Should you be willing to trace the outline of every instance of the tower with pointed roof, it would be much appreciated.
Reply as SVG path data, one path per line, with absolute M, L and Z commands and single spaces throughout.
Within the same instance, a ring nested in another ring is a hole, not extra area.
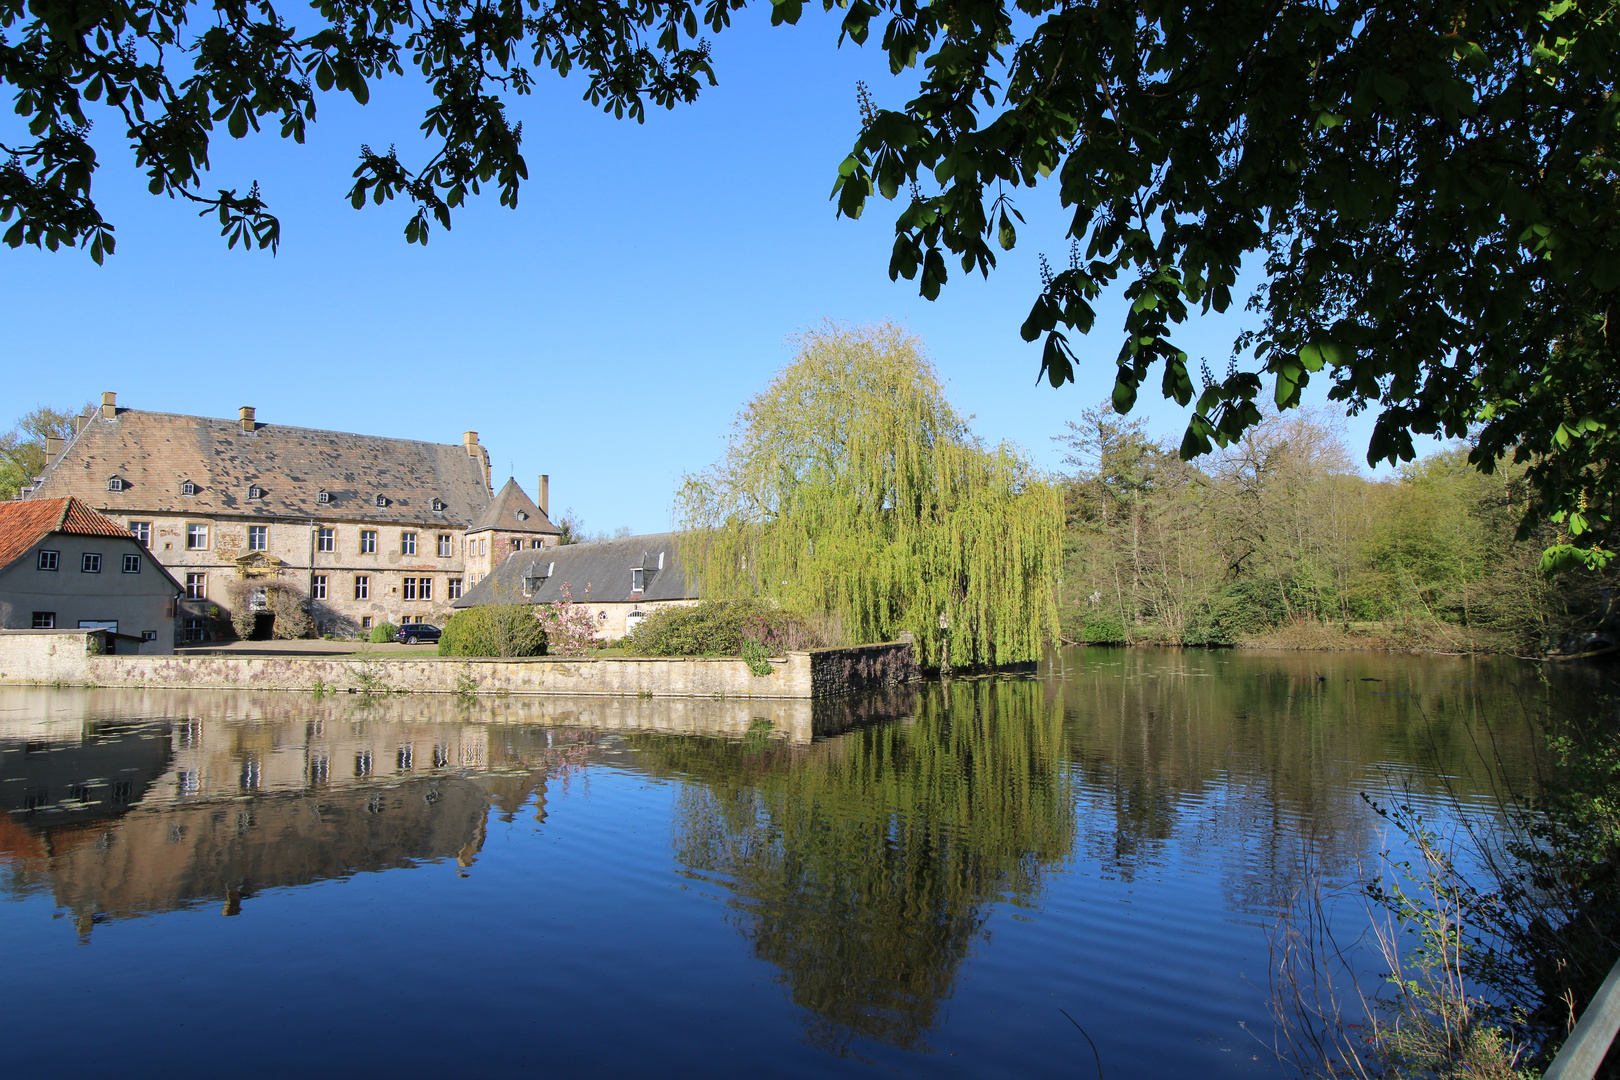
M 516 551 L 540 549 L 557 546 L 561 538 L 560 530 L 550 522 L 546 508 L 532 500 L 514 478 L 509 478 L 484 511 L 466 529 L 467 548 L 466 567 L 469 588 L 485 577 L 506 558 Z M 541 476 L 539 488 L 544 504 L 549 486 L 547 477 Z

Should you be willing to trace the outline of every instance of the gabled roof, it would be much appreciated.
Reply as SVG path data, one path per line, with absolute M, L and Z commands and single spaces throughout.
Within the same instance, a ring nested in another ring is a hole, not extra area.
M 468 528 L 469 533 L 489 530 L 556 535 L 561 533 L 528 496 L 514 478 L 510 478 L 484 511 Z
M 127 529 L 86 506 L 77 499 L 69 497 L 56 499 L 0 502 L 0 569 L 4 569 L 51 533 L 87 536 L 106 536 L 137 542 Z
M 699 590 L 688 583 L 678 556 L 677 533 L 662 533 L 535 550 L 514 551 L 488 575 L 452 606 L 460 608 L 497 604 L 557 602 L 562 599 L 561 586 L 568 583 L 573 601 L 603 603 L 699 598 Z M 633 569 L 643 569 L 643 592 L 632 593 Z
M 119 408 L 111 420 L 96 412 L 53 465 L 29 501 L 75 496 L 90 505 L 121 513 L 160 512 L 339 519 L 464 527 L 490 506 L 480 447 L 446 444 L 265 424 L 245 433 L 238 421 Z M 188 480 L 196 485 L 196 494 L 183 495 L 180 487 Z M 120 478 L 121 490 L 108 490 L 108 480 Z M 249 488 L 262 488 L 261 498 L 249 499 Z M 443 510 L 433 511 L 433 499 L 442 500 Z M 318 501 L 322 490 L 331 495 L 328 503 Z

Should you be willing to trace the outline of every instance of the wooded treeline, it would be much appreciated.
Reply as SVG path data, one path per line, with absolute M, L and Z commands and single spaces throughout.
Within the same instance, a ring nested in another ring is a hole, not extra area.
M 1408 465 L 1391 481 L 1370 480 L 1358 474 L 1338 429 L 1322 416 L 1298 412 L 1269 417 L 1223 451 L 1190 463 L 1148 433 L 1142 420 L 1118 416 L 1107 403 L 1086 412 L 1060 438 L 1076 471 L 1064 489 L 1066 518 L 1060 616 L 1064 640 L 1099 643 L 1265 644 L 1308 647 L 1371 646 L 1473 650 L 1575 651 L 1612 644 L 1617 620 L 1613 574 L 1562 574 L 1548 581 L 1538 570 L 1543 550 L 1558 540 L 1551 525 L 1517 538 L 1529 493 L 1522 466 L 1484 476 L 1468 464 L 1466 445 L 1438 452 Z

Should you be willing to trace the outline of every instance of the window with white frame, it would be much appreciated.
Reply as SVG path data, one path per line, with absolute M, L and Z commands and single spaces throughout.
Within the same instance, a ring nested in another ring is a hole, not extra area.
M 265 496 L 265 489 L 257 485 L 250 485 L 247 496 L 249 500 L 262 500 Z
M 413 600 L 417 599 L 418 578 L 412 577 L 405 577 L 402 581 L 402 599 L 407 600 Z
M 101 568 L 102 557 L 100 553 L 86 552 L 81 554 L 81 572 L 86 573 L 101 573 Z
M 417 546 L 418 534 L 413 531 L 406 531 L 401 533 L 400 549 L 402 555 L 417 555 Z
M 125 486 L 125 481 L 121 478 L 117 476 L 112 476 L 107 482 L 107 491 L 116 493 L 124 491 Z
M 44 571 L 58 571 L 60 554 L 57 550 L 42 550 L 38 551 L 37 564 L 37 569 Z
M 187 496 L 196 496 L 198 488 L 194 482 L 187 480 L 181 484 L 180 489 L 182 495 Z
M 129 521 L 128 530 L 143 546 L 150 547 L 151 539 L 151 522 L 145 521 Z
M 128 574 L 137 574 L 141 572 L 142 564 L 141 556 L 137 554 L 125 554 L 122 558 L 122 572 Z
M 187 573 L 185 581 L 186 599 L 191 600 L 201 600 L 207 598 L 206 581 L 207 574 L 203 573 Z
M 362 616 L 361 621 L 361 629 L 370 629 L 373 625 L 373 618 L 370 616 Z
M 438 513 L 442 512 L 446 509 L 446 505 L 440 498 L 434 498 L 431 503 L 431 508 L 433 512 Z
M 317 600 L 327 600 L 328 579 L 327 575 L 316 574 L 311 578 L 311 598 Z
M 206 550 L 209 545 L 209 526 L 205 523 L 189 523 L 187 526 L 186 541 L 187 550 Z
M 248 529 L 248 541 L 247 546 L 249 551 L 266 551 L 268 547 L 268 525 L 250 525 Z
M 360 554 L 375 554 L 377 549 L 377 534 L 376 530 L 360 530 Z
M 637 592 L 643 591 L 644 585 L 644 575 L 645 573 L 643 568 L 632 568 L 632 591 Z
M 523 540 L 519 537 L 515 537 L 510 539 L 511 548 L 514 550 L 521 550 L 523 546 Z
M 354 600 L 364 600 L 369 598 L 369 575 L 356 575 L 354 579 Z
M 418 599 L 428 601 L 433 599 L 433 580 L 429 577 L 423 577 L 419 579 L 418 592 Z
M 317 551 L 325 553 L 331 553 L 335 551 L 335 529 L 330 527 L 322 527 L 317 529 Z
M 332 498 L 330 493 L 324 490 L 320 490 L 318 493 L 317 500 L 319 504 L 324 505 L 329 504 Z
M 142 630 L 140 636 L 143 642 L 157 641 L 157 630 Z
M 198 618 L 189 618 L 184 620 L 184 639 L 189 642 L 204 641 L 205 627 L 205 620 Z
M 56 624 L 56 612 L 46 612 L 34 611 L 32 615 L 31 625 L 33 629 L 54 629 Z
M 438 534 L 437 539 L 437 553 L 439 557 L 450 557 L 453 553 L 453 537 L 449 534 Z
M 450 600 L 456 600 L 461 598 L 463 594 L 463 579 L 459 578 L 449 578 L 447 584 L 447 595 Z
M 379 508 L 384 508 L 388 505 L 389 501 L 385 495 L 377 494 L 375 498 L 375 506 Z

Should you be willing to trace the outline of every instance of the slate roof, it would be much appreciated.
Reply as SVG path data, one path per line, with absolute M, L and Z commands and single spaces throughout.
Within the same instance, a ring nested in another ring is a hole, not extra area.
M 29 501 L 72 495 L 111 512 L 155 512 L 376 521 L 465 527 L 491 504 L 480 463 L 463 446 L 264 424 L 245 434 L 238 421 L 119 408 L 113 420 L 96 413 L 47 472 Z M 180 488 L 188 480 L 197 486 L 195 495 L 183 495 Z M 251 485 L 263 488 L 263 498 L 249 500 Z M 121 491 L 108 490 L 114 477 L 123 482 Z M 435 497 L 443 501 L 443 511 L 431 510 Z M 331 495 L 328 504 L 318 502 L 322 489 Z
M 85 536 L 103 536 L 138 543 L 127 529 L 90 508 L 74 497 L 55 499 L 0 502 L 0 570 L 4 569 L 52 533 Z M 177 590 L 180 585 L 153 558 L 151 563 L 166 575 Z
M 698 598 L 698 590 L 690 588 L 678 556 L 677 533 L 662 533 L 510 553 L 492 573 L 470 589 L 452 606 L 462 608 L 494 604 L 555 602 L 561 600 L 561 585 L 568 583 L 575 602 L 603 603 Z M 633 568 L 644 569 L 644 591 L 632 595 Z M 530 579 L 530 596 L 524 597 L 524 578 Z M 658 568 L 660 552 L 663 556 L 663 569 Z
M 489 530 L 556 535 L 560 535 L 560 531 L 526 494 L 514 478 L 510 478 L 484 511 L 468 528 L 469 533 Z

